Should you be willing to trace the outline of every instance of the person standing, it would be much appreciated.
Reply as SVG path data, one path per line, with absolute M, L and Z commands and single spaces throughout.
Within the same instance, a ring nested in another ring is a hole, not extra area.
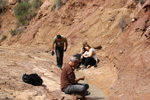
M 79 80 L 84 80 L 84 76 L 77 79 L 76 78 L 74 71 L 74 70 L 78 65 L 80 61 L 80 57 L 76 55 L 73 55 L 70 59 L 69 63 L 65 65 L 63 69 L 62 68 L 61 79 L 61 89 L 64 93 L 65 91 L 65 94 L 74 94 L 81 95 L 83 97 L 87 96 L 85 95 L 90 95 L 90 92 L 86 90 L 90 87 L 89 86 L 88 84 L 81 83 L 83 84 L 77 82 L 81 81 Z
M 66 52 L 68 44 L 67 41 L 66 37 L 65 37 L 62 35 L 58 35 L 54 37 L 52 45 L 52 57 L 54 54 L 54 46 L 55 48 L 57 62 L 57 66 L 62 70 L 63 60 L 63 56 L 65 51 Z

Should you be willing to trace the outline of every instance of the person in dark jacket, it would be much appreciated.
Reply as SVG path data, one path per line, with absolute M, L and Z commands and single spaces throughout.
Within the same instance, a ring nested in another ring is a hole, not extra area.
M 65 65 L 62 71 L 61 76 L 61 90 L 67 94 L 77 94 L 82 96 L 85 97 L 85 96 L 90 94 L 90 92 L 86 90 L 89 88 L 89 85 L 88 84 L 84 84 L 78 83 L 80 80 L 84 80 L 84 76 L 77 79 L 76 78 L 74 71 L 74 70 L 78 65 L 80 61 L 80 57 L 76 56 L 78 55 L 73 55 L 71 58 L 69 63 Z

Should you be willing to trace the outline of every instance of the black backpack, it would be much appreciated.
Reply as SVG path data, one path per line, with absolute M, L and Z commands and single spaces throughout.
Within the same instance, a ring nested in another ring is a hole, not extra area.
M 28 74 L 23 74 L 22 79 L 25 83 L 31 84 L 37 86 L 38 86 L 42 85 L 43 81 L 36 73 L 35 74 L 31 74 L 27 75 Z

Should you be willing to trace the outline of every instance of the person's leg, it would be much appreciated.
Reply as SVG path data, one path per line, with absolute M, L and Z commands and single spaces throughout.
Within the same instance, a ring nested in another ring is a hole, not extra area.
M 55 50 L 56 54 L 57 66 L 59 65 L 59 57 L 60 55 L 58 47 L 57 46 Z
M 87 67 L 88 65 L 92 65 L 92 66 L 96 64 L 96 60 L 95 59 L 91 57 L 87 57 L 85 60 L 84 64 L 84 68 L 83 69 Z
M 94 66 L 96 64 L 96 60 L 92 57 L 90 57 L 90 60 L 89 65 Z
M 61 68 L 59 69 L 62 69 L 63 59 L 63 48 L 57 47 L 56 48 L 56 56 L 57 62 L 57 66 Z
M 75 84 L 77 85 L 72 85 L 66 88 L 64 92 L 67 94 L 73 94 L 71 93 L 76 94 L 84 96 L 87 94 L 85 94 L 87 90 L 89 87 L 89 85 L 87 84 Z
M 85 63 L 85 62 L 87 58 L 83 57 L 81 63 L 81 64 L 85 66 L 81 68 L 82 70 L 86 68 Z
M 60 48 L 60 55 L 59 64 L 61 67 L 62 69 L 63 61 L 64 49 L 65 48 Z
M 87 58 L 83 57 L 81 62 L 84 66 L 84 64 L 86 60 L 86 59 Z

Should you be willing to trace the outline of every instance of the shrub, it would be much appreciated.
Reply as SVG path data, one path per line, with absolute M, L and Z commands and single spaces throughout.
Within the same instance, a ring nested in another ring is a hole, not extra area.
M 5 0 L 0 0 L 0 13 L 1 13 L 5 10 L 7 3 Z
M 10 31 L 11 36 L 14 36 L 20 34 L 25 30 L 17 28 L 15 29 Z
M 55 8 L 60 9 L 62 6 L 63 5 L 61 0 L 54 0 L 54 4 L 51 9 L 52 12 Z
M 41 0 L 30 0 L 29 3 L 31 7 L 32 8 L 37 9 L 41 6 L 42 2 Z
M 124 19 L 126 18 L 121 18 L 119 21 L 118 25 L 122 30 L 123 31 L 128 24 L 126 20 Z
M 14 9 L 14 14 L 17 18 L 19 22 L 20 23 L 22 24 L 20 25 L 27 25 L 30 20 L 35 16 L 36 16 L 37 12 L 37 9 L 41 6 L 42 2 L 41 0 L 30 0 L 29 3 L 24 1 L 17 4 L 17 5 Z
M 0 38 L 0 43 L 4 41 L 7 37 L 8 36 L 3 35 L 1 39 Z
M 145 2 L 145 0 L 139 0 L 139 1 L 142 6 Z
M 26 26 L 32 18 L 36 16 L 37 12 L 37 9 L 41 6 L 42 2 L 41 0 L 29 0 L 31 1 L 23 0 L 17 0 L 18 2 L 17 6 L 14 7 L 14 14 L 17 18 L 18 19 L 17 28 L 13 30 L 10 31 L 11 36 L 13 36 L 21 33 L 21 31 L 22 33 L 24 29 L 21 28 L 21 26 Z
M 28 0 L 16 0 L 16 2 L 21 3 L 22 2 L 26 2 Z
M 26 20 L 31 20 L 32 18 L 36 16 L 36 14 L 37 14 L 35 9 L 29 9 L 29 10 L 26 17 L 28 19 Z
M 17 33 L 17 31 L 16 30 L 12 30 L 12 28 L 10 32 L 11 36 L 15 36 Z
M 14 13 L 20 23 L 22 23 L 22 25 L 26 25 L 27 23 L 27 17 L 29 8 L 29 4 L 26 2 L 20 2 L 22 3 L 18 3 L 16 7 L 14 9 Z
M 144 4 L 146 0 L 135 0 L 136 3 L 140 3 L 142 6 Z

